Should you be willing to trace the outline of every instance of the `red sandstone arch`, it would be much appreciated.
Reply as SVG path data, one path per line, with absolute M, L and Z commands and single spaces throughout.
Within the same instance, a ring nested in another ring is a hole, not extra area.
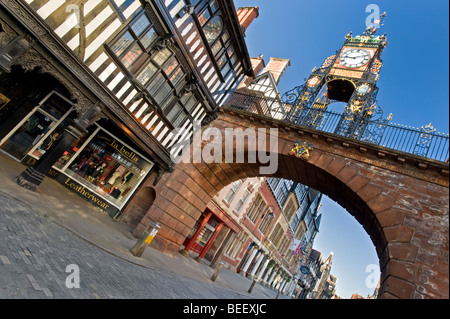
M 448 298 L 448 257 L 449 245 L 448 222 L 448 165 L 431 161 L 418 163 L 420 159 L 351 140 L 293 126 L 287 127 L 285 123 L 274 121 L 267 123 L 267 119 L 260 119 L 233 111 L 222 114 L 212 125 L 222 130 L 227 127 L 280 127 L 277 154 L 279 164 L 277 172 L 271 176 L 292 180 L 313 187 L 337 202 L 358 220 L 370 236 L 378 254 L 381 272 L 381 285 L 379 294 L 380 298 Z M 207 164 L 178 163 L 173 173 L 164 175 L 155 188 L 157 196 L 152 206 L 141 220 L 134 220 L 136 236 L 140 235 L 152 219 L 158 221 L 162 227 L 152 244 L 157 248 L 169 252 L 177 251 L 212 197 L 229 183 L 249 177 L 261 176 L 258 163 L 222 163 Z M 310 157 L 307 161 L 292 156 L 288 153 L 297 140 L 304 140 L 315 145 Z M 146 181 L 146 185 L 153 185 L 154 175 Z M 124 219 L 130 213 L 125 210 Z

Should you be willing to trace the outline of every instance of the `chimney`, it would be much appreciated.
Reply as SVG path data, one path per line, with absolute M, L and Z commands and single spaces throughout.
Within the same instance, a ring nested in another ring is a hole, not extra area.
M 270 71 L 274 77 L 275 80 L 278 85 L 280 79 L 288 66 L 290 66 L 290 59 L 276 58 L 271 57 L 269 62 L 267 66 L 265 67 L 264 72 L 266 71 Z
M 253 71 L 255 76 L 256 76 L 262 71 L 265 66 L 265 65 L 262 54 L 261 56 L 260 54 L 257 58 L 250 58 L 252 66 Z M 239 86 L 238 88 L 247 87 L 251 84 L 254 79 L 253 77 L 246 76 Z
M 250 58 L 252 66 L 255 76 L 256 76 L 264 69 L 265 65 L 263 58 L 263 55 L 260 55 L 256 58 Z
M 259 16 L 259 7 L 242 7 L 238 8 L 237 13 L 240 25 L 244 28 L 244 32 L 248 28 L 253 21 L 253 20 Z

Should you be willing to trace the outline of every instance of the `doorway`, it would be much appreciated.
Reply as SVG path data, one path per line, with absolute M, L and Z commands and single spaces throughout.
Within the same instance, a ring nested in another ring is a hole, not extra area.
M 73 110 L 73 103 L 61 94 L 55 91 L 51 91 L 48 95 L 21 120 L 0 142 L 0 149 L 16 160 L 21 161 L 28 155 L 38 159 L 52 146 L 62 132 L 63 128 L 62 123 Z

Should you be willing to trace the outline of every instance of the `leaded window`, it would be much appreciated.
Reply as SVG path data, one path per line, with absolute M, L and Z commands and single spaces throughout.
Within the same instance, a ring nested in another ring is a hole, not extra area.
M 270 224 L 273 219 L 273 209 L 269 207 L 265 213 L 262 218 L 262 221 L 258 228 L 262 234 L 265 234 L 267 231 Z
M 285 215 L 288 222 L 291 220 L 295 213 L 297 209 L 297 208 L 294 202 L 293 198 L 290 198 L 285 207 L 284 210 Z
M 207 39 L 208 43 L 210 44 L 214 43 L 217 38 L 219 37 L 222 32 L 223 28 L 223 24 L 222 20 L 220 16 L 215 16 L 207 22 L 203 27 L 203 30 Z
M 185 74 L 175 55 L 167 48 L 160 51 L 147 61 L 136 76 L 136 80 L 143 86 L 161 109 L 168 120 L 176 128 L 178 123 L 186 118 L 187 114 L 182 114 L 182 106 L 178 103 L 173 104 L 173 101 L 176 97 L 176 91 L 180 89 L 185 83 Z M 182 115 L 181 120 L 176 118 L 178 115 Z
M 226 29 L 221 15 L 222 15 L 219 4 L 217 0 L 211 1 L 190 1 L 195 7 L 198 22 L 203 31 L 205 38 L 211 49 L 212 54 L 219 68 L 223 78 L 227 77 L 238 62 L 230 36 Z
M 156 40 L 158 36 L 157 32 L 151 21 L 144 12 L 132 22 L 129 25 L 113 43 L 110 48 L 124 66 L 124 67 L 132 72 L 139 68 L 147 57 L 146 52 Z
M 241 231 L 239 234 L 234 237 L 230 244 L 227 248 L 225 252 L 225 255 L 234 260 L 238 257 L 238 255 L 242 250 L 242 248 L 248 237 L 248 236 L 245 232 Z
M 245 189 L 243 194 L 239 199 L 239 200 L 236 205 L 235 210 L 238 214 L 239 213 L 247 200 L 250 194 L 250 193 L 249 189 Z
M 231 187 L 224 200 L 229 204 L 230 204 L 234 197 L 237 191 L 240 187 L 243 181 L 239 180 L 235 182 L 231 185 Z
M 167 119 L 171 122 L 174 127 L 180 127 L 185 121 L 185 120 L 189 118 L 189 114 L 191 114 L 194 109 L 194 107 L 198 106 L 199 102 L 192 93 L 182 95 L 182 98 L 175 104 L 171 107 L 166 116 Z
M 283 229 L 279 223 L 277 223 L 274 230 L 271 235 L 270 238 L 270 240 L 274 246 L 278 248 L 281 239 L 283 234 Z
M 180 95 L 186 83 L 186 73 L 176 55 L 170 48 L 164 48 L 154 53 L 154 46 L 159 37 L 157 30 L 146 12 L 142 11 L 139 15 L 136 16 L 112 42 L 109 46 L 110 52 L 136 82 L 140 86 L 139 90 L 145 90 L 148 94 L 150 102 L 159 108 L 160 113 L 174 128 L 181 127 L 187 119 L 193 120 L 190 115 L 197 107 L 200 103 L 192 93 Z

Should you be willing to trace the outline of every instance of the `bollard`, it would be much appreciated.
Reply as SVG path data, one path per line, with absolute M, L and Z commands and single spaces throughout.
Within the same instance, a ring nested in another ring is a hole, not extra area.
M 278 289 L 277 294 L 275 298 L 276 299 L 278 299 L 280 294 L 280 289 Z
M 144 231 L 135 244 L 129 251 L 135 256 L 137 257 L 141 257 L 146 248 L 151 242 L 156 235 L 160 228 L 160 227 L 157 223 L 153 222 L 149 224 L 148 229 Z
M 224 265 L 224 262 L 220 262 L 216 269 L 211 278 L 211 281 L 215 282 L 221 270 Z
M 255 285 L 257 281 L 258 280 L 254 279 L 249 289 L 248 288 L 248 293 L 250 293 L 251 294 Z

